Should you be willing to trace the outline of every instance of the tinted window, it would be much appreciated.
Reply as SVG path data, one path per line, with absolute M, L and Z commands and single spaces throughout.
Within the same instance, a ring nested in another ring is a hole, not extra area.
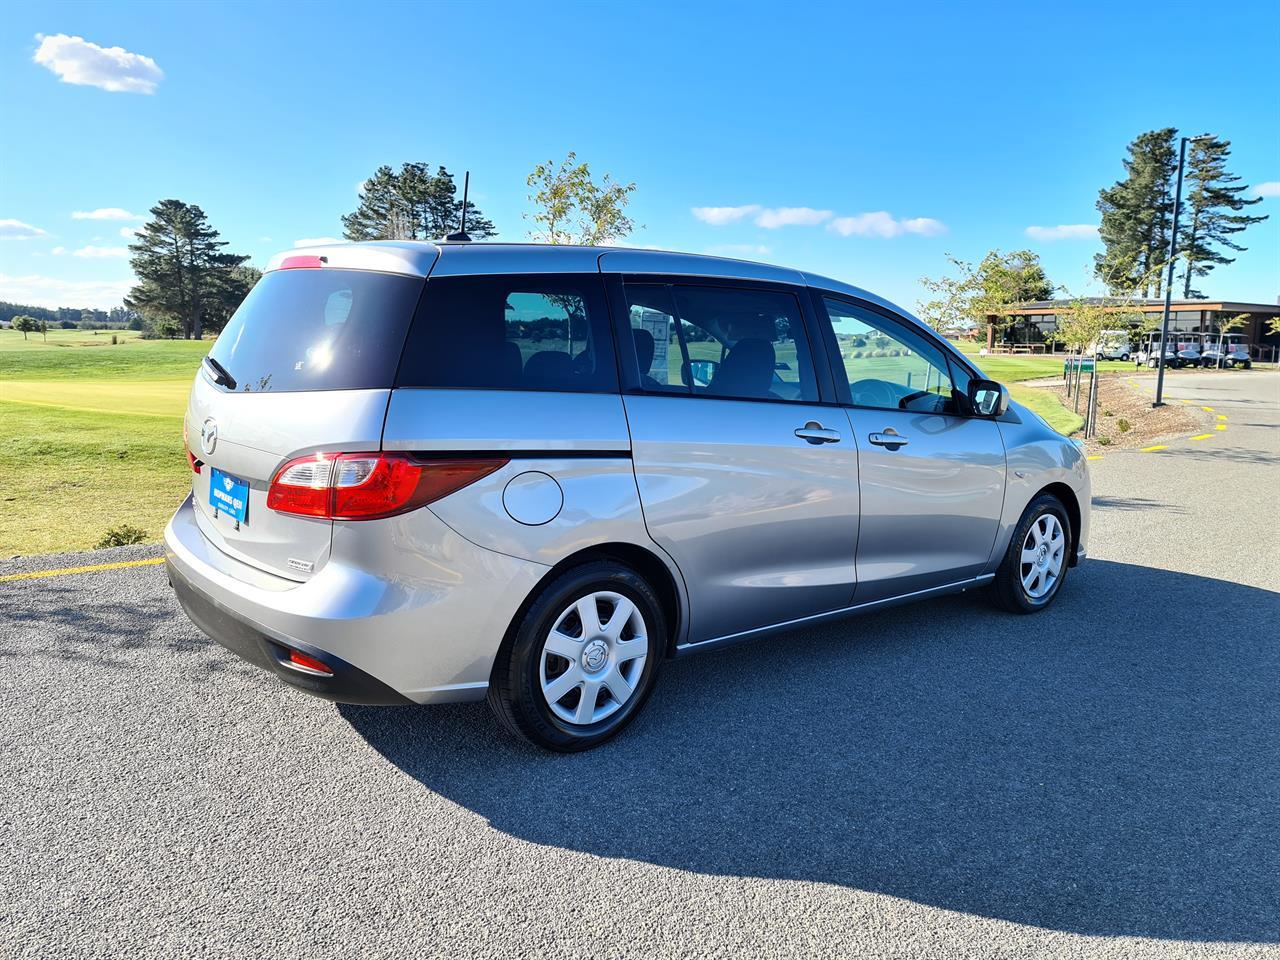
M 924 337 L 871 311 L 838 300 L 824 298 L 834 331 L 841 360 L 853 402 L 857 406 L 939 413 L 957 412 L 953 383 L 945 353 Z
M 666 285 L 628 284 L 625 288 L 631 334 L 634 344 L 641 386 L 648 391 L 689 393 L 689 389 L 681 380 L 683 355 L 676 329 L 677 322 L 670 288 Z
M 633 335 L 641 368 L 641 380 L 646 389 L 730 398 L 811 401 L 817 400 L 816 381 L 796 297 L 789 294 L 763 290 L 686 285 L 628 285 L 626 291 Z M 654 345 L 647 372 L 644 368 L 651 338 Z
M 369 272 L 323 268 L 272 271 L 266 274 L 246 297 L 217 340 L 209 354 L 235 377 L 237 390 L 277 392 L 391 387 L 405 338 L 424 282 L 419 278 Z
M 616 368 L 600 277 L 595 275 L 443 277 L 430 280 L 407 342 L 397 385 L 415 387 L 479 388 L 590 392 L 616 390 Z

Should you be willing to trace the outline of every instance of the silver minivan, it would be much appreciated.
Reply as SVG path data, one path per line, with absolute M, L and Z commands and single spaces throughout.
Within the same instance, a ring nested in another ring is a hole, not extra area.
M 562 752 L 584 749 L 615 735 L 645 703 L 664 660 L 901 602 L 983 587 L 1001 607 L 1021 614 L 1044 610 L 1085 553 L 1091 489 L 1084 454 L 912 316 L 866 291 L 796 270 L 718 258 L 628 249 L 440 242 L 377 242 L 324 246 L 279 255 L 227 325 L 196 376 L 185 420 L 193 489 L 165 531 L 168 577 L 191 620 L 216 641 L 302 690 L 345 703 L 423 704 L 488 699 L 502 725 L 539 745 Z

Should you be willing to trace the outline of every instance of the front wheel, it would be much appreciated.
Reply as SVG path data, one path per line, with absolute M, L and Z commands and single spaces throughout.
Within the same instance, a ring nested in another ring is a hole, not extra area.
M 666 627 L 662 607 L 651 585 L 633 569 L 612 561 L 596 561 L 567 571 L 545 586 L 521 619 L 498 655 L 490 680 L 488 702 L 501 723 L 511 732 L 549 750 L 572 752 L 588 749 L 618 734 L 640 710 L 654 686 L 665 647 Z
M 1130 361 L 1130 354 L 1124 352 L 1120 358 L 1121 361 L 1126 363 Z
M 1042 494 L 1027 507 L 1014 532 L 1004 558 L 991 585 L 991 595 L 996 605 L 1011 612 L 1026 614 L 1038 612 L 1048 607 L 1058 594 L 1068 572 L 1071 537 L 1070 522 L 1062 503 L 1054 495 Z

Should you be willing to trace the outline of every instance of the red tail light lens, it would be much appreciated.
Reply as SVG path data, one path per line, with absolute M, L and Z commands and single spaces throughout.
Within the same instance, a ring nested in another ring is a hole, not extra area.
M 488 475 L 508 463 L 506 459 L 422 461 L 405 453 L 355 453 L 351 454 L 319 454 L 289 461 L 277 472 L 268 492 L 267 507 L 281 512 L 332 519 L 355 520 L 377 519 L 408 512 L 440 499 Z
M 327 262 L 327 258 L 322 256 L 308 255 L 297 255 L 286 257 L 281 263 L 279 269 L 315 269 L 322 268 Z
M 287 663 L 306 672 L 332 677 L 334 672 L 328 665 L 317 659 L 294 649 L 288 649 Z

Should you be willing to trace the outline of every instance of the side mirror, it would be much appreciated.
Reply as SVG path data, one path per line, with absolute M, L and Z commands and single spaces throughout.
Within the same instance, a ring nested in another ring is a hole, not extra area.
M 968 386 L 968 397 L 970 405 L 975 414 L 982 417 L 997 418 L 1003 415 L 1008 407 L 1009 395 L 1006 387 L 996 381 L 977 379 L 972 379 Z

